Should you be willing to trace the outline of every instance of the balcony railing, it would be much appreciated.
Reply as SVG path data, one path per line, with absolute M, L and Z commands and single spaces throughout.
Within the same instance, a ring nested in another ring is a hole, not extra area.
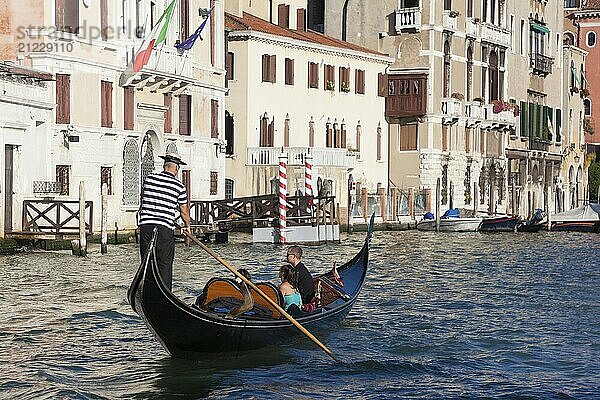
M 482 40 L 508 47 L 510 46 L 510 31 L 504 28 L 488 23 L 483 23 L 481 27 L 481 36 Z
M 184 52 L 180 54 L 175 48 L 171 49 L 164 45 L 160 50 L 153 51 L 149 60 L 145 68 L 169 75 L 176 76 L 180 76 L 188 78 L 192 78 L 192 61 L 190 52 Z
M 493 104 L 486 104 L 483 108 L 483 118 L 489 122 L 493 124 L 506 125 L 516 125 L 517 119 L 513 110 L 505 110 L 498 112 L 494 112 L 494 108 Z
M 472 18 L 468 18 L 466 21 L 466 34 L 470 36 L 477 37 L 481 36 L 480 35 L 480 24 L 476 22 Z
M 534 73 L 545 75 L 551 74 L 552 72 L 553 58 L 540 54 L 536 53 L 532 53 L 530 56 L 530 67 L 533 68 Z
M 456 30 L 457 28 L 457 18 L 455 17 L 451 17 L 448 11 L 444 11 L 443 16 L 443 26 L 445 29 Z
M 404 8 L 396 10 L 396 20 L 395 29 L 398 34 L 403 30 L 413 30 L 420 31 L 421 25 L 421 20 L 422 12 L 420 7 L 415 7 L 411 8 Z
M 351 153 L 346 148 L 319 148 L 297 147 L 288 147 L 282 149 L 288 155 L 288 166 L 304 166 L 305 156 L 309 151 L 313 157 L 313 165 L 318 166 L 335 166 L 351 168 L 355 167 L 356 155 Z M 281 147 L 260 147 L 256 148 L 248 148 L 248 156 L 247 165 L 252 166 L 274 166 L 279 164 L 279 155 L 283 152 Z
M 460 117 L 462 114 L 462 103 L 460 100 L 452 98 L 443 98 L 441 104 L 441 111 L 444 116 L 456 117 Z
M 465 104 L 465 115 L 467 118 L 478 119 L 482 119 L 483 117 L 483 106 L 480 102 L 476 101 L 474 102 L 469 102 Z

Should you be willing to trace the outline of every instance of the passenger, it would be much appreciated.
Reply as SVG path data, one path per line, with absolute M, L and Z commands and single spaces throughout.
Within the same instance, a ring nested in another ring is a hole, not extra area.
M 302 249 L 298 246 L 292 246 L 288 248 L 287 255 L 287 262 L 292 265 L 297 274 L 297 288 L 301 296 L 303 305 L 311 302 L 315 296 L 315 290 L 312 276 L 304 264 L 301 260 L 302 254 Z
M 298 274 L 294 267 L 286 264 L 281 266 L 279 272 L 279 276 L 281 280 L 281 284 L 279 285 L 279 289 L 283 296 L 285 302 L 284 307 L 285 311 L 290 311 L 293 305 L 293 310 L 299 309 L 302 304 L 302 299 L 300 294 L 297 289 Z

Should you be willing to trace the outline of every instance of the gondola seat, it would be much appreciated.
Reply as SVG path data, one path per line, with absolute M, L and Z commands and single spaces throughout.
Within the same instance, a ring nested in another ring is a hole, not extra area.
M 243 301 L 243 296 L 238 285 L 234 280 L 226 278 L 213 278 L 206 284 L 202 294 L 195 300 L 194 305 L 199 308 L 210 309 L 214 310 L 217 305 L 222 304 L 222 299 L 227 299 L 228 304 L 241 304 Z M 265 315 L 265 311 L 270 314 L 271 318 L 280 319 L 281 315 L 278 310 L 252 289 L 251 289 L 255 305 L 254 315 Z M 255 285 L 272 300 L 282 307 L 283 304 L 283 298 L 276 286 L 269 282 L 262 282 Z

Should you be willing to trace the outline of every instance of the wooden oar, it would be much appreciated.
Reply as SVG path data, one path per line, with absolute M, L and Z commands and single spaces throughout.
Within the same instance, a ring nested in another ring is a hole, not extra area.
M 288 320 L 310 339 L 315 343 L 333 359 L 338 361 L 330 350 L 305 328 L 274 301 L 263 292 L 253 283 L 231 266 L 215 252 L 190 233 L 183 231 L 185 234 L 189 238 L 234 274 L 248 285 L 270 304 L 274 307 Z

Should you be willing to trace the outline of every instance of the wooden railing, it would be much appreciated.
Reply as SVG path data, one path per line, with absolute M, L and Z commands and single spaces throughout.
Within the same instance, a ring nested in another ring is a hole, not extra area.
M 192 201 L 190 205 L 190 214 L 191 224 L 197 226 L 213 224 L 247 221 L 251 222 L 256 226 L 264 226 L 272 223 L 279 218 L 279 204 L 277 195 L 263 195 L 235 199 L 211 201 Z M 320 197 L 300 196 L 288 196 L 287 201 L 287 225 L 299 225 L 315 223 L 322 221 L 330 222 L 332 218 L 336 219 L 335 202 L 335 196 Z
M 74 234 L 79 231 L 79 201 L 43 200 L 26 200 L 23 202 L 22 225 L 23 232 L 50 232 L 56 234 L 65 234 L 69 233 Z M 85 201 L 85 214 L 86 218 L 85 225 L 86 233 L 93 234 L 93 201 Z

